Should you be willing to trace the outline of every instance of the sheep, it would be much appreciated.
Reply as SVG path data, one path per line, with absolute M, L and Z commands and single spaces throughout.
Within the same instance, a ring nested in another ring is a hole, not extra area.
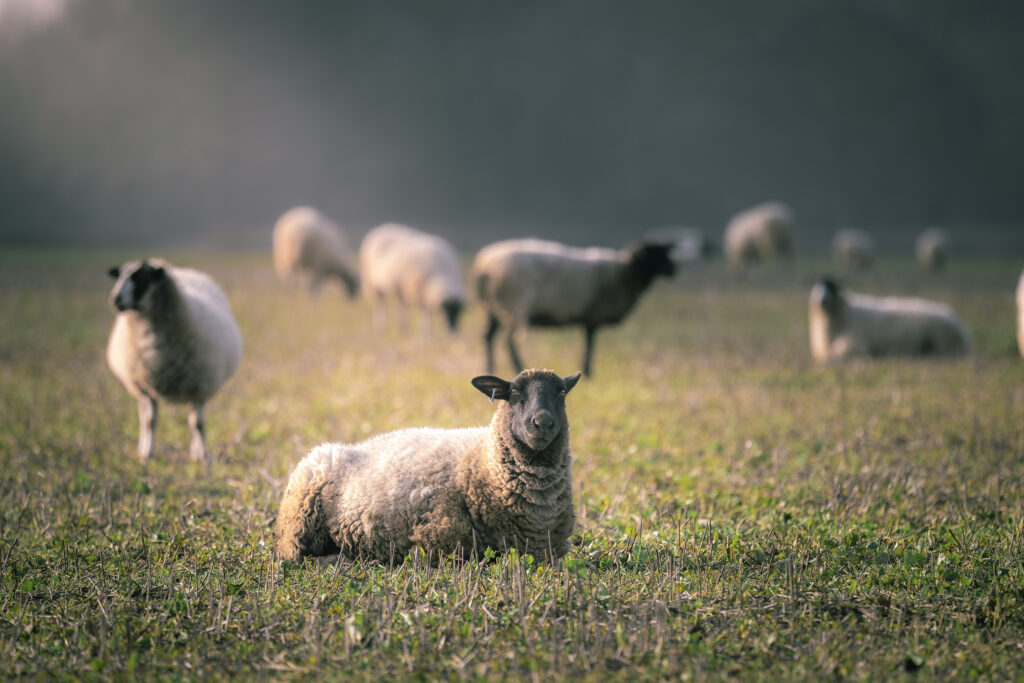
M 1018 344 L 1022 357 L 1024 357 L 1024 273 L 1021 274 L 1016 294 L 1018 313 Z
M 282 560 L 297 561 L 306 556 L 353 559 L 361 557 L 384 564 L 399 562 L 417 545 L 433 560 L 453 554 L 469 559 L 488 548 L 501 552 L 511 548 L 551 561 L 567 554 L 575 519 L 572 498 L 571 459 L 565 397 L 579 381 L 580 373 L 563 378 L 549 370 L 530 369 L 508 381 L 490 375 L 473 378 L 472 385 L 491 399 L 500 401 L 488 426 L 458 429 L 417 428 L 389 432 L 355 444 L 326 443 L 311 450 L 292 471 L 275 524 L 276 551 Z
M 137 401 L 140 427 L 138 450 L 140 461 L 147 463 L 153 452 L 158 400 L 191 404 L 188 420 L 191 435 L 190 452 L 192 459 L 208 463 L 210 459 L 205 443 L 204 405 L 234 373 L 241 359 L 242 340 L 227 298 L 211 277 L 201 271 L 174 266 L 161 259 L 130 261 L 108 271 L 116 281 L 108 301 L 116 315 L 107 348 L 107 362 L 113 373 Z
M 333 277 L 339 279 L 344 286 L 350 298 L 355 296 L 358 285 L 358 277 L 355 255 L 339 225 L 312 207 L 300 206 L 286 211 L 276 223 L 273 232 L 273 256 L 275 271 L 281 280 L 286 282 L 296 279 L 307 279 L 310 292 L 316 294 L 324 280 Z
M 516 370 L 524 368 L 514 342 L 516 331 L 527 326 L 553 326 L 582 325 L 586 334 L 582 371 L 590 377 L 595 332 L 600 326 L 619 323 L 630 311 L 640 296 L 658 275 L 673 276 L 676 267 L 670 257 L 671 245 L 634 243 L 619 250 L 595 247 L 579 248 L 539 239 L 497 241 L 481 249 L 472 266 L 472 278 L 475 283 L 477 296 L 487 310 L 488 320 L 484 336 L 487 372 L 494 372 L 493 338 L 502 325 L 506 327 L 508 350 Z
M 747 209 L 737 214 L 729 221 L 724 234 L 724 246 L 729 264 L 735 268 L 770 262 L 783 255 L 790 253 L 792 248 L 791 228 L 793 221 L 792 211 L 782 202 L 766 202 Z
M 969 352 L 970 346 L 967 332 L 963 323 L 950 307 L 944 304 L 916 298 L 876 297 L 845 291 L 833 280 L 825 278 L 814 285 L 811 291 L 809 305 L 810 348 L 813 358 L 820 363 L 858 357 L 903 356 L 963 356 Z
M 384 311 L 390 299 L 398 305 L 417 306 L 424 312 L 424 331 L 430 332 L 432 314 L 438 314 L 446 321 L 450 332 L 454 334 L 465 300 L 460 263 L 454 248 L 442 238 L 403 225 L 388 223 L 372 229 L 363 239 L 359 252 L 359 264 L 363 294 L 373 307 L 374 325 L 378 330 L 382 327 Z
M 938 271 L 944 268 L 948 255 L 949 241 L 945 232 L 938 228 L 929 228 L 921 233 L 916 241 L 915 252 L 917 260 L 921 267 L 933 271 Z
M 847 271 L 864 269 L 870 267 L 874 258 L 875 248 L 874 241 L 870 234 L 860 229 L 849 228 L 837 231 L 832 242 L 833 255 L 837 267 Z

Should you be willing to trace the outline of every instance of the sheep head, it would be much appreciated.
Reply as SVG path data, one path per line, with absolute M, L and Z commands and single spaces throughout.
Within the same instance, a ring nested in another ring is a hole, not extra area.
M 840 286 L 833 280 L 827 277 L 822 279 L 812 288 L 812 299 L 817 302 L 821 309 L 830 314 L 835 314 L 838 310 L 842 303 L 842 295 Z
M 112 267 L 108 272 L 110 276 L 116 280 L 110 296 L 110 304 L 115 311 L 120 312 L 131 310 L 141 310 L 147 295 L 152 289 L 153 285 L 163 280 L 167 275 L 162 261 L 131 261 L 119 267 Z
M 527 369 L 510 381 L 493 376 L 479 376 L 472 380 L 472 385 L 493 400 L 501 400 L 507 402 L 505 409 L 509 414 L 509 425 L 513 439 L 534 451 L 543 451 L 557 439 L 567 427 L 567 418 L 565 410 L 565 397 L 582 376 L 580 372 L 564 378 L 548 370 Z

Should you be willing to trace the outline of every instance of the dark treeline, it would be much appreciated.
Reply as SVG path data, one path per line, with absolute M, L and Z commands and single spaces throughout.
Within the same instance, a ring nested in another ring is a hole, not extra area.
M 1024 248 L 1024 126 L 1024 6 L 1013 2 L 742 0 L 709 3 L 600 1 L 296 3 L 262 0 L 93 1 L 70 3 L 65 17 L 23 34 L 0 34 L 0 244 L 261 246 L 269 243 L 270 224 L 289 206 L 311 202 L 359 234 L 381 221 L 398 220 L 443 233 L 470 250 L 498 236 L 536 234 L 578 243 L 616 244 L 663 223 L 703 226 L 717 235 L 732 212 L 762 199 L 783 199 L 796 209 L 800 243 L 823 249 L 834 228 L 855 225 L 874 230 L 881 248 L 905 248 L 925 224 L 941 223 L 980 248 Z

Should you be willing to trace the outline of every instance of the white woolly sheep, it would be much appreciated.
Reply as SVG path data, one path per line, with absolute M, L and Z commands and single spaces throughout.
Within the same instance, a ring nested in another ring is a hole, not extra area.
M 962 356 L 969 352 L 968 334 L 962 322 L 950 307 L 944 304 L 915 298 L 875 297 L 844 291 L 831 279 L 823 279 L 812 287 L 809 304 L 810 351 L 816 361 L 825 362 L 857 357 L 906 356 Z
M 278 220 L 273 230 L 273 256 L 275 271 L 282 280 L 287 282 L 293 279 L 307 280 L 311 293 L 316 293 L 325 279 L 337 278 L 345 287 L 350 297 L 355 295 L 358 283 L 355 255 L 339 225 L 312 207 L 302 206 L 287 210 Z
M 918 263 L 924 268 L 935 271 L 941 270 L 945 266 L 948 256 L 949 242 L 947 234 L 939 228 L 929 228 L 921 233 L 917 239 L 915 246 L 915 252 Z
M 1016 294 L 1018 313 L 1018 341 L 1020 352 L 1024 357 L 1024 273 L 1022 273 L 1018 286 Z
M 568 553 L 574 522 L 568 424 L 564 397 L 577 383 L 580 373 L 564 379 L 547 370 L 527 370 L 509 382 L 493 376 L 475 377 L 471 384 L 493 400 L 501 400 L 488 427 L 458 429 L 409 429 L 387 433 L 356 444 L 324 444 L 312 450 L 292 471 L 275 525 L 276 549 L 282 559 L 294 561 L 306 556 L 322 557 L 339 554 L 346 558 L 361 557 L 383 563 L 400 562 L 417 545 L 435 562 L 440 555 L 479 556 L 487 548 L 502 552 L 512 547 L 540 558 L 557 559 Z
M 459 259 L 453 247 L 443 238 L 402 225 L 390 223 L 373 228 L 363 239 L 359 253 L 359 262 L 363 294 L 373 308 L 375 328 L 383 327 L 383 315 L 390 302 L 398 307 L 414 305 L 424 312 L 424 330 L 430 332 L 432 314 L 443 316 L 451 333 L 456 331 L 459 314 L 464 306 L 465 296 Z
M 791 228 L 793 221 L 792 211 L 782 202 L 766 202 L 747 209 L 735 215 L 727 225 L 724 236 L 724 247 L 729 264 L 734 267 L 741 267 L 770 262 L 782 255 L 788 254 L 792 248 Z
M 110 304 L 117 313 L 107 348 L 107 362 L 113 373 L 137 401 L 140 427 L 138 450 L 140 461 L 145 462 L 152 456 L 157 418 L 157 400 L 191 404 L 188 420 L 191 433 L 190 452 L 192 459 L 207 462 L 209 458 L 204 439 L 204 405 L 237 369 L 242 353 L 242 340 L 225 294 L 208 275 L 194 269 L 175 267 L 160 259 L 131 261 L 108 272 L 116 281 L 110 296 Z
M 519 328 L 580 325 L 586 330 L 583 372 L 590 376 L 595 332 L 600 326 L 619 323 L 630 311 L 640 296 L 659 275 L 672 276 L 676 269 L 669 255 L 672 246 L 635 243 L 618 250 L 602 248 L 578 248 L 539 239 L 498 241 L 483 248 L 476 256 L 472 268 L 477 294 L 488 313 L 485 343 L 487 371 L 494 372 L 493 339 L 502 325 L 507 329 L 507 343 L 512 362 L 518 372 L 523 368 L 515 343 L 515 334 Z
M 870 234 L 863 230 L 852 228 L 848 228 L 837 231 L 833 238 L 832 245 L 833 255 L 837 268 L 848 271 L 867 268 L 871 266 L 875 253 L 875 246 L 874 241 Z

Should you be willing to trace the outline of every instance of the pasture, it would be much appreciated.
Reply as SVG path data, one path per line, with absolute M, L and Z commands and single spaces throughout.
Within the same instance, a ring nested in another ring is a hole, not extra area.
M 111 323 L 106 268 L 127 256 L 108 252 L 7 252 L 0 264 L 0 676 L 99 678 L 159 677 L 514 678 L 892 678 L 910 671 L 933 678 L 1019 678 L 1024 666 L 1024 365 L 1015 345 L 1013 295 L 1021 259 L 965 256 L 940 275 L 924 273 L 908 260 L 882 260 L 872 273 L 849 278 L 851 287 L 870 293 L 902 293 L 947 301 L 971 329 L 975 353 L 956 362 L 886 361 L 820 368 L 811 362 L 807 344 L 806 293 L 825 261 L 800 261 L 791 269 L 736 277 L 717 262 L 655 285 L 624 324 L 598 333 L 594 377 L 584 379 L 569 397 L 578 524 L 572 552 L 555 567 L 511 554 L 486 562 L 448 561 L 431 568 L 415 556 L 399 566 L 280 564 L 273 558 L 271 528 L 290 468 L 313 446 L 410 426 L 469 426 L 487 423 L 493 409 L 468 381 L 483 371 L 481 312 L 471 306 L 456 338 L 373 334 L 368 306 L 327 287 L 316 300 L 275 280 L 268 254 L 165 254 L 173 262 L 208 270 L 227 291 L 246 344 L 241 370 L 207 406 L 207 439 L 216 462 L 206 471 L 189 460 L 185 407 L 162 406 L 154 459 L 144 467 L 136 459 L 137 420 L 134 403 L 106 368 L 104 350 Z M 533 330 L 520 348 L 527 364 L 569 374 L 579 368 L 582 333 Z M 497 375 L 513 375 L 501 346 Z

